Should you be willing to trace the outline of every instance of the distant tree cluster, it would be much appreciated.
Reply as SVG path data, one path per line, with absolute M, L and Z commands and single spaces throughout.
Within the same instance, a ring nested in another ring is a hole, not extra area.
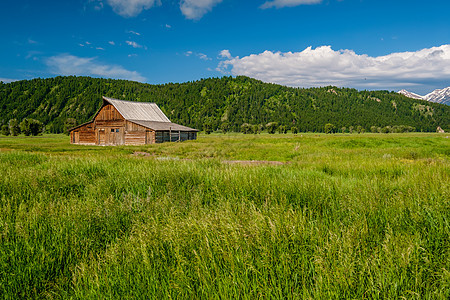
M 9 120 L 8 124 L 1 125 L 1 134 L 7 136 L 11 135 L 12 136 L 16 136 L 22 133 L 27 136 L 36 136 L 42 134 L 45 128 L 44 124 L 40 120 L 30 119 L 25 118 L 19 123 L 17 119 L 13 119 Z
M 354 89 L 333 87 L 311 88 L 295 88 L 266 83 L 244 76 L 215 78 L 183 83 L 171 83 L 160 85 L 151 85 L 131 81 L 68 76 L 43 79 L 24 80 L 0 85 L 0 120 L 23 119 L 37 120 L 46 125 L 46 132 L 57 133 L 68 132 L 69 128 L 90 120 L 102 104 L 102 96 L 126 100 L 152 102 L 157 103 L 171 121 L 211 133 L 215 131 L 228 132 L 258 133 L 265 129 L 268 133 L 302 132 L 353 133 L 372 132 L 374 127 L 377 132 L 404 132 L 412 130 L 434 132 L 439 125 L 447 132 L 450 128 L 450 106 L 407 98 L 395 92 L 381 91 L 358 91 Z

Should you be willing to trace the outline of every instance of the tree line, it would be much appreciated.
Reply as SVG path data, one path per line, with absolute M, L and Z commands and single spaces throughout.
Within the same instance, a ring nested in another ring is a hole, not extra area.
M 197 81 L 154 85 L 122 80 L 70 76 L 27 80 L 8 83 L 0 83 L 0 125 L 6 126 L 10 120 L 34 119 L 45 125 L 46 132 L 57 133 L 64 132 L 69 127 L 89 121 L 102 104 L 102 96 L 134 101 L 155 102 L 173 122 L 208 132 L 218 131 L 223 132 L 279 132 L 295 131 L 302 132 L 375 132 L 411 129 L 432 132 L 439 126 L 446 131 L 450 129 L 450 106 L 408 98 L 395 92 L 383 91 L 360 91 L 348 88 L 327 87 L 315 88 L 294 88 L 264 82 L 243 76 L 201 79 Z M 331 124 L 332 128 L 325 126 Z
M 13 119 L 9 120 L 7 124 L 3 124 L 0 129 L 1 134 L 8 136 L 16 136 L 22 133 L 27 136 L 35 136 L 39 135 L 43 133 L 45 128 L 44 124 L 40 120 L 30 119 L 25 118 L 19 123 L 17 119 Z

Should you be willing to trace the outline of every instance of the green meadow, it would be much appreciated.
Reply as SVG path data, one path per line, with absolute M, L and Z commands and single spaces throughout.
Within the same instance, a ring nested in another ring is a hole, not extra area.
M 225 134 L 200 135 L 197 141 L 140 146 L 106 147 L 71 145 L 66 135 L 46 135 L 38 137 L 0 137 L 0 296 L 5 299 L 261 299 L 450 299 L 450 140 L 447 134 L 410 133 L 406 134 L 291 134 L 259 135 Z

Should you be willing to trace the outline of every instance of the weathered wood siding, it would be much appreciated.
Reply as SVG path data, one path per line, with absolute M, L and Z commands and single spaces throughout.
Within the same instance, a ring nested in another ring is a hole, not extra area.
M 152 144 L 156 143 L 156 132 L 152 130 L 148 129 L 146 131 L 146 144 Z
M 82 126 L 71 132 L 71 143 L 78 144 L 95 145 L 96 143 L 95 133 L 94 129 L 94 125 L 92 122 Z
M 99 127 L 96 129 L 97 135 L 97 144 L 100 145 L 123 145 L 125 140 L 124 136 L 125 136 L 124 128 L 116 127 Z
M 125 144 L 125 120 L 115 108 L 115 107 L 110 104 L 108 104 L 103 107 L 96 116 L 94 120 L 96 136 L 96 144 L 101 145 L 121 145 Z
M 103 106 L 101 110 L 98 113 L 95 118 L 95 121 L 110 121 L 119 120 L 123 121 L 124 119 L 122 115 L 117 111 L 113 105 L 109 104 Z
M 128 145 L 142 145 L 147 143 L 147 128 L 129 121 L 125 121 L 125 144 Z

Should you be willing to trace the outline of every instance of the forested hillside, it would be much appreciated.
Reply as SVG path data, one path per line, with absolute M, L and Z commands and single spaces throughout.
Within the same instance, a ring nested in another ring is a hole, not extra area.
M 324 131 L 325 125 L 330 123 L 339 131 L 358 127 L 368 131 L 381 127 L 402 125 L 414 127 L 418 131 L 435 131 L 439 125 L 446 131 L 450 129 L 450 106 L 411 99 L 394 92 L 382 91 L 358 91 L 354 89 L 329 87 L 303 89 L 265 83 L 254 79 L 242 76 L 204 79 L 193 82 L 156 85 L 145 84 L 131 81 L 70 76 L 19 81 L 6 84 L 0 82 L 0 123 L 5 124 L 11 119 L 16 119 L 20 122 L 24 117 L 39 120 L 45 124 L 48 132 L 62 132 L 67 119 L 74 118 L 78 124 L 88 121 L 102 104 L 102 95 L 124 100 L 156 102 L 172 121 L 202 130 L 209 127 L 213 130 L 241 131 L 243 124 L 265 125 L 274 121 L 289 128 L 296 127 L 300 131 Z

